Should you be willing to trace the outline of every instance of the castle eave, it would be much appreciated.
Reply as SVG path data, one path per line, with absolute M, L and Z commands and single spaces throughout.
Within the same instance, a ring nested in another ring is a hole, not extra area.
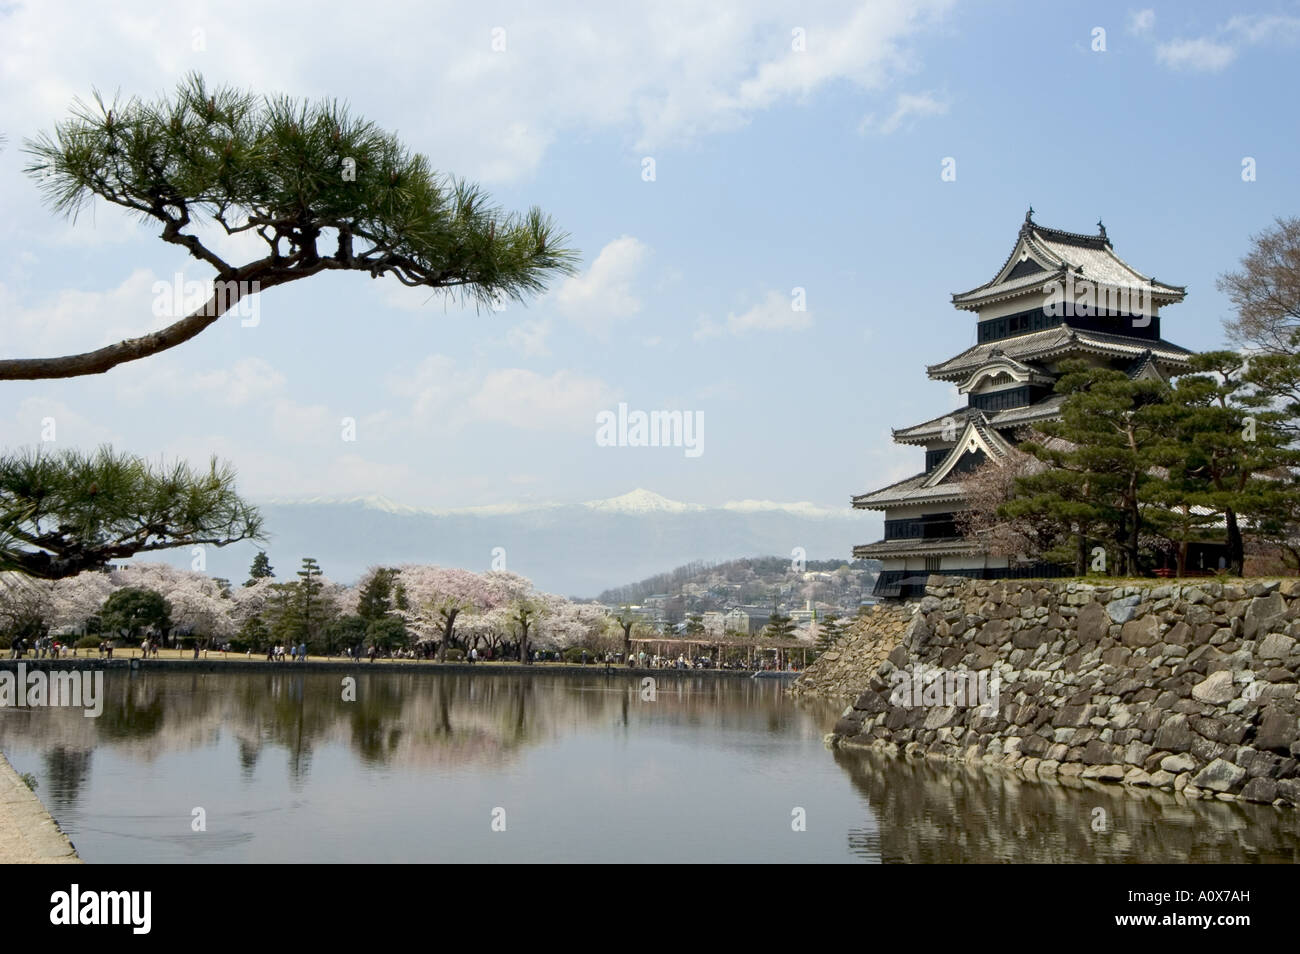
M 932 541 L 900 540 L 881 541 L 854 547 L 853 554 L 855 558 L 886 559 L 897 559 L 911 556 L 974 555 L 982 552 L 978 543 L 973 543 L 960 538 L 946 538 Z
M 1151 340 L 1074 328 L 1066 323 L 1054 327 L 1013 337 L 977 344 L 946 361 L 926 368 L 931 379 L 958 382 L 963 381 L 981 367 L 1002 356 L 1008 356 L 1020 361 L 1042 361 L 1060 357 L 1074 352 L 1136 359 L 1149 350 L 1151 361 L 1171 369 L 1180 369 L 1188 365 L 1193 352 L 1163 339 Z
M 923 486 L 931 473 L 927 471 L 875 491 L 852 497 L 853 509 L 883 510 L 889 507 L 902 504 L 958 501 L 963 498 L 963 486 L 958 482 L 946 483 L 931 487 Z

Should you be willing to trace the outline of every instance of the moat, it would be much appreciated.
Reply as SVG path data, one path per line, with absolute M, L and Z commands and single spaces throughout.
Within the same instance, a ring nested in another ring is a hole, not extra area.
M 822 741 L 839 712 L 834 706 L 790 699 L 782 681 L 660 672 L 649 694 L 639 673 L 376 672 L 356 675 L 356 701 L 343 701 L 342 673 L 259 668 L 244 672 L 108 672 L 103 715 L 85 719 L 79 709 L 0 710 L 0 746 L 18 771 L 36 776 L 38 795 L 88 862 L 683 861 L 788 862 L 1293 862 L 1300 859 L 1300 813 L 1239 803 L 1189 802 L 1155 791 L 1140 796 L 1116 786 L 1029 783 L 997 770 L 826 750 Z

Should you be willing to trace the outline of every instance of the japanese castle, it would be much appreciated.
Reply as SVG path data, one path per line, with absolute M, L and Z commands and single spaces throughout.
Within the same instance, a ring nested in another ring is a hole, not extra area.
M 1052 393 L 1061 360 L 1082 358 L 1125 371 L 1132 377 L 1157 376 L 1166 379 L 1185 370 L 1192 353 L 1161 338 L 1159 307 L 1184 300 L 1185 288 L 1161 283 L 1136 271 L 1116 254 L 1100 221 L 1097 235 L 1064 232 L 1035 223 L 1029 209 L 1012 250 L 992 280 L 969 291 L 952 295 L 953 306 L 976 313 L 976 345 L 926 369 L 930 379 L 955 383 L 967 404 L 931 420 L 892 431 L 894 442 L 925 448 L 924 470 L 899 482 L 852 498 L 853 508 L 884 511 L 884 540 L 854 548 L 854 557 L 878 559 L 884 564 L 873 593 L 880 598 L 907 599 L 922 596 L 930 573 L 983 578 L 1059 576 L 1062 568 L 991 555 L 959 535 L 954 517 L 963 507 L 963 476 L 989 459 L 1003 459 L 1023 428 L 1058 417 L 1063 396 Z

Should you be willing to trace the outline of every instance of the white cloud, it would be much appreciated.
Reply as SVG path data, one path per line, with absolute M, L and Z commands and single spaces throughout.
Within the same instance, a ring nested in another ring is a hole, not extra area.
M 114 443 L 117 436 L 113 429 L 100 421 L 93 420 L 61 401 L 39 396 L 24 398 L 8 420 L 0 419 L 0 444 L 11 448 L 39 446 L 44 450 L 51 451 L 74 447 L 85 450 L 107 443 Z M 45 441 L 52 434 L 53 440 Z
M 1209 36 L 1185 39 L 1178 39 L 1157 45 L 1156 51 L 1157 61 L 1172 69 L 1205 72 L 1217 72 L 1224 69 L 1237 59 L 1243 48 L 1267 43 L 1294 44 L 1300 40 L 1300 17 L 1281 15 L 1239 15 L 1231 18 Z
M 773 290 L 768 292 L 762 301 L 741 314 L 729 313 L 725 321 L 716 322 L 706 317 L 699 320 L 693 338 L 698 341 L 729 334 L 742 335 L 757 331 L 797 331 L 812 326 L 812 316 L 808 310 L 795 311 L 791 297 L 778 291 Z
M 527 430 L 577 431 L 588 430 L 594 432 L 595 413 L 615 402 L 616 394 L 604 381 L 561 370 L 547 377 L 526 369 L 504 369 L 488 373 L 467 407 L 476 420 L 499 423 Z
M 563 314 L 591 333 L 606 334 L 611 324 L 635 315 L 641 310 L 641 302 L 634 287 L 649 251 L 645 244 L 630 236 L 622 236 L 604 246 L 587 272 L 567 279 L 557 288 L 554 297 L 557 306 Z
M 503 368 L 486 371 L 464 368 L 448 356 L 436 354 L 424 358 L 410 375 L 394 375 L 389 382 L 391 392 L 410 401 L 408 409 L 384 423 L 384 435 L 391 437 L 433 433 L 448 434 L 481 424 L 494 424 L 535 431 L 573 431 L 593 427 L 595 412 L 615 402 L 617 394 L 605 381 L 563 369 L 547 375 L 521 368 Z
M 286 384 L 285 378 L 264 359 L 254 357 L 239 359 L 232 368 L 200 373 L 191 378 L 195 387 L 224 401 L 228 406 L 239 407 L 283 392 Z
M 279 440 L 287 444 L 304 444 L 322 446 L 335 442 L 343 446 L 342 436 L 343 432 L 342 418 L 347 415 L 332 412 L 324 404 L 304 405 L 285 399 L 274 402 L 270 415 L 272 434 Z
M 0 335 L 6 357 L 46 357 L 57 354 L 82 352 L 165 327 L 173 319 L 153 316 L 152 310 L 156 277 L 149 269 L 136 269 L 115 288 L 99 291 L 64 289 L 39 304 L 21 305 L 12 292 L 0 285 Z
M 1227 67 L 1236 57 L 1236 50 L 1231 45 L 1203 38 L 1188 40 L 1176 40 L 1158 45 L 1156 52 L 1158 62 L 1173 69 L 1203 72 L 1217 72 Z
M 1138 35 L 1148 33 L 1153 29 L 1156 18 L 1155 10 L 1147 8 L 1130 13 L 1128 25 L 1128 32 Z
M 1237 38 L 1244 44 L 1254 44 L 1272 41 L 1277 42 L 1294 42 L 1300 38 L 1300 17 L 1281 15 L 1241 15 L 1230 18 L 1223 28 L 1225 32 Z
M 949 103 L 939 99 L 929 92 L 916 94 L 905 93 L 898 95 L 894 111 L 876 126 L 872 115 L 867 116 L 859 126 L 859 132 L 864 132 L 874 126 L 881 135 L 889 135 L 896 131 L 905 123 L 912 119 L 922 117 L 946 115 L 949 109 Z
M 874 92 L 913 67 L 910 42 L 953 4 L 950 0 L 836 0 L 792 14 L 780 0 L 723 0 L 704 6 L 685 0 L 602 6 L 562 0 L 539 7 L 519 5 L 488 16 L 482 8 L 443 0 L 400 0 L 386 5 L 382 18 L 366 5 L 339 5 L 326 16 L 304 17 L 300 5 L 228 0 L 217 13 L 128 0 L 116 5 L 56 5 L 20 0 L 6 9 L 0 43 L 0 110 L 16 135 L 27 135 L 63 115 L 73 96 L 87 97 L 97 83 L 129 94 L 156 95 L 190 69 L 201 69 L 211 81 L 233 82 L 261 91 L 348 98 L 356 111 L 399 133 L 443 168 L 493 183 L 531 174 L 560 137 L 596 128 L 621 130 L 636 150 L 658 149 L 743 124 L 777 103 L 802 98 L 839 81 Z M 318 51 L 384 51 L 362 72 L 338 72 L 339 56 L 319 56 Z M 806 32 L 806 52 L 793 51 L 790 32 L 796 24 Z M 491 30 L 505 27 L 505 50 L 493 51 Z M 203 49 L 194 49 L 195 29 L 203 30 Z
M 552 323 L 546 319 L 527 319 L 511 327 L 506 336 L 507 344 L 524 354 L 530 356 L 545 356 L 550 353 L 546 343 L 552 329 Z
M 126 365 L 116 379 L 119 397 L 134 402 L 160 398 L 175 402 L 190 396 L 201 396 L 209 403 L 228 408 L 240 408 L 254 402 L 263 402 L 286 393 L 286 378 L 263 358 L 249 357 L 238 359 L 231 367 L 195 372 L 178 368 L 174 359 L 169 362 L 161 357 L 148 366 L 133 363 Z

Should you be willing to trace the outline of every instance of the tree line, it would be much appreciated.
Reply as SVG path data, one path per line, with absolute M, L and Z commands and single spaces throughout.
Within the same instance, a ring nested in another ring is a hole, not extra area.
M 1204 570 L 1244 575 L 1249 561 L 1255 573 L 1300 569 L 1300 218 L 1290 218 L 1255 236 L 1239 270 L 1222 275 L 1218 284 L 1235 306 L 1236 316 L 1224 323 L 1231 348 L 1194 355 L 1186 372 L 1169 381 L 1139 376 L 1077 360 L 1062 362 L 1055 392 L 1064 396 L 1059 419 L 1026 430 L 1007 461 L 986 462 L 969 475 L 969 508 L 957 517 L 960 531 L 996 554 L 1071 566 L 1076 574 L 1145 575 L 1163 561 L 1178 576 L 1203 568 L 1189 566 L 1189 552 L 1209 543 L 1223 558 Z

